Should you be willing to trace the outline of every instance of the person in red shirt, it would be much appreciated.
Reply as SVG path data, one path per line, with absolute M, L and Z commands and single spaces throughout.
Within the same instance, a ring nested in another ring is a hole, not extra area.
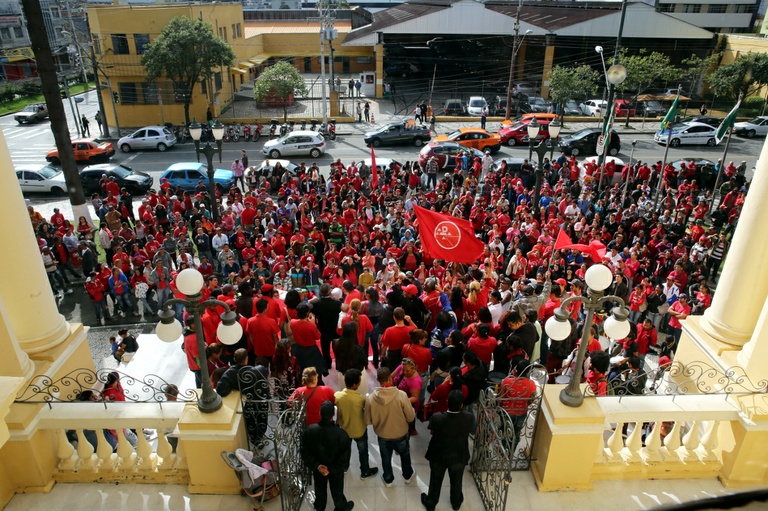
M 337 328 L 337 333 L 341 335 L 343 326 L 350 322 L 355 322 L 357 325 L 357 341 L 360 346 L 365 346 L 365 339 L 373 330 L 373 326 L 369 318 L 365 315 L 360 313 L 362 302 L 358 299 L 353 299 L 349 304 L 349 314 L 341 320 L 341 328 Z
M 333 389 L 322 384 L 319 380 L 319 376 L 317 370 L 313 367 L 307 367 L 302 372 L 302 382 L 303 386 L 296 389 L 288 400 L 290 401 L 304 401 L 306 404 L 306 413 L 307 425 L 317 424 L 320 420 L 320 408 L 323 403 L 327 401 L 335 404 L 335 393 Z
M 511 375 L 507 377 L 502 381 L 499 393 L 499 398 L 502 408 L 507 411 L 512 421 L 516 439 L 520 439 L 520 433 L 525 423 L 528 416 L 528 409 L 535 397 L 537 388 L 535 382 L 528 377 L 527 370 L 530 364 L 528 360 L 522 358 L 513 369 Z
M 495 338 L 490 336 L 490 327 L 486 324 L 480 324 L 477 328 L 477 335 L 470 338 L 467 344 L 467 350 L 475 353 L 478 357 L 487 367 L 490 366 L 493 352 L 497 346 L 497 342 Z
M 199 353 L 194 323 L 194 317 L 189 315 L 185 321 L 186 328 L 183 333 L 183 341 L 184 351 L 186 355 L 189 369 L 195 376 L 196 388 L 200 388 L 202 383 L 200 367 Z
M 92 270 L 86 280 L 85 287 L 88 294 L 93 304 L 97 320 L 104 326 L 106 316 L 108 312 L 105 294 L 105 287 L 101 280 L 98 277 L 96 272 Z
M 273 297 L 274 289 L 273 284 L 266 284 L 261 287 L 261 298 L 267 302 L 267 306 L 266 315 L 275 321 L 276 324 L 279 324 L 281 316 L 280 306 Z M 256 309 L 256 302 L 254 302 L 252 314 L 254 315 L 258 312 Z
M 424 381 L 429 374 L 429 369 L 433 361 L 432 353 L 430 349 L 425 346 L 428 336 L 426 330 L 417 329 L 409 332 L 410 338 L 410 343 L 404 346 L 401 350 L 402 358 L 410 358 L 415 363 L 417 371 L 422 377 Z M 422 386 L 422 395 L 427 387 L 426 386 Z M 423 401 L 423 394 L 419 400 Z
M 641 361 L 641 369 L 644 365 L 646 356 L 650 346 L 657 346 L 657 332 L 651 320 L 647 318 L 643 322 L 641 327 L 639 327 L 637 331 L 637 336 L 635 340 L 638 348 L 638 355 Z
M 256 357 L 263 357 L 272 360 L 279 337 L 280 332 L 277 321 L 268 316 L 267 311 L 268 307 L 268 303 L 266 299 L 262 298 L 254 302 L 254 306 L 256 310 L 256 314 L 247 321 L 247 332 L 249 351 L 252 351 Z
M 410 332 L 416 329 L 416 326 L 413 322 L 410 317 L 405 315 L 405 310 L 401 307 L 397 307 L 393 311 L 394 326 L 387 328 L 381 338 L 381 343 L 386 351 L 384 355 L 385 365 L 392 371 L 399 366 L 402 360 L 402 347 L 410 341 Z

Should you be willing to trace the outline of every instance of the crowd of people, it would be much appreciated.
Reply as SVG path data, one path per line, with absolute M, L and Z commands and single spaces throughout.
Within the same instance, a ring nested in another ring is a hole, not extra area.
M 612 339 L 615 352 L 606 354 L 600 342 L 602 313 L 591 330 L 587 379 L 596 395 L 610 392 L 610 378 L 643 370 L 646 355 L 655 351 L 670 358 L 681 335 L 681 319 L 709 308 L 714 285 L 749 186 L 744 181 L 745 165 L 727 164 L 716 210 L 710 212 L 711 192 L 697 183 L 707 183 L 706 169 L 637 161 L 621 170 L 609 162 L 602 173 L 595 164 L 562 154 L 552 161 L 544 160 L 539 182 L 532 164 L 496 167 L 484 159 L 456 158 L 456 170 L 429 181 L 417 161 L 376 170 L 364 164 L 334 162 L 327 173 L 303 163 L 293 173 L 270 164 L 244 169 L 243 188 L 217 189 L 212 197 L 203 185 L 192 192 L 173 188 L 165 181 L 146 194 L 134 212 L 133 196 L 105 178 L 93 202 L 98 228 L 82 217 L 73 225 L 57 210 L 49 220 L 29 209 L 53 292 L 62 299 L 73 289 L 70 277 L 83 279 L 98 320 L 141 313 L 146 321 L 162 310 L 168 297 L 181 296 L 174 282 L 179 271 L 194 267 L 206 278 L 202 298 L 217 297 L 237 311 L 245 335 L 236 346 L 222 346 L 215 337 L 221 308 L 212 305 L 202 318 L 208 368 L 220 394 L 237 390 L 241 367 L 253 367 L 283 383 L 285 397 L 307 400 L 309 425 L 329 419 L 322 403 L 338 399 L 338 393 L 318 390 L 331 369 L 340 371 L 349 389 L 369 396 L 339 409 L 341 425 L 358 446 L 363 477 L 377 473 L 363 459 L 364 425 L 372 423 L 379 440 L 385 485 L 392 485 L 391 453 L 400 453 L 405 482 L 412 480 L 407 438 L 415 432 L 415 415 L 426 408 L 441 415 L 470 411 L 490 378 L 516 397 L 530 395 L 534 389 L 517 381 L 534 362 L 545 365 L 552 381 L 569 373 L 585 317 L 578 301 L 570 305 L 573 336 L 563 341 L 550 341 L 541 327 L 567 297 L 585 293 L 584 274 L 589 265 L 603 263 L 611 269 L 615 279 L 608 292 L 622 298 L 630 309 L 631 331 L 627 339 Z M 472 265 L 442 261 L 423 249 L 413 205 L 468 220 L 486 247 Z M 185 323 L 185 354 L 199 386 L 202 357 L 194 342 L 194 324 L 178 306 L 177 317 Z M 599 241 L 608 247 L 600 262 L 579 251 L 553 248 L 561 230 L 575 243 Z M 394 428 L 377 410 L 397 402 L 406 426 Z M 526 408 L 517 398 L 506 406 L 519 435 Z M 365 368 L 377 368 L 378 388 L 366 390 Z M 439 485 L 422 499 L 426 507 L 433 510 L 439 491 Z M 337 481 L 331 477 L 330 486 L 338 510 L 343 508 Z M 321 463 L 314 474 L 326 479 L 337 470 Z M 350 422 L 351 409 L 365 414 L 355 425 Z M 451 489 L 451 502 L 457 510 L 462 498 Z M 453 481 L 458 460 L 446 468 Z M 378 188 L 370 186 L 373 171 L 378 171 Z

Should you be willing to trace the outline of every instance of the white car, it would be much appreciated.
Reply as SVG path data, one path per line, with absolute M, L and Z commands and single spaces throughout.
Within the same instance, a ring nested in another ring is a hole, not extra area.
M 748 138 L 752 138 L 757 135 L 768 135 L 768 116 L 760 116 L 745 122 L 739 122 L 734 124 L 733 132 L 738 135 L 742 135 Z
M 263 148 L 263 154 L 272 159 L 277 159 L 284 155 L 308 155 L 313 158 L 317 158 L 324 154 L 326 146 L 322 134 L 309 130 L 295 130 L 278 139 L 266 142 Z
M 672 148 L 683 144 L 692 145 L 701 145 L 705 144 L 709 146 L 716 146 L 715 133 L 717 129 L 705 123 L 687 123 L 673 126 L 669 144 Z M 657 131 L 653 138 L 657 143 L 666 145 L 669 133 L 669 129 L 661 131 Z
M 175 145 L 177 141 L 176 137 L 168 128 L 161 126 L 148 126 L 140 129 L 128 136 L 120 138 L 117 145 L 123 152 L 127 153 L 133 150 L 150 149 L 156 149 L 161 152 Z
M 376 160 L 376 165 L 380 172 L 384 172 L 393 162 L 402 167 L 401 163 L 395 160 L 389 158 L 377 157 Z M 367 158 L 363 160 L 365 164 L 369 167 L 371 166 L 371 158 Z
M 16 175 L 22 192 L 53 193 L 59 195 L 65 194 L 67 189 L 63 172 L 48 165 L 34 165 L 30 166 L 16 167 Z
M 580 104 L 579 107 L 583 115 L 588 116 L 600 116 L 604 112 L 607 107 L 607 102 L 602 100 L 596 99 L 591 99 L 593 100 L 588 100 Z
M 477 116 L 481 115 L 483 108 L 487 109 L 488 105 L 486 100 L 482 97 L 478 96 L 474 96 L 469 98 L 467 105 L 467 113 L 470 115 Z

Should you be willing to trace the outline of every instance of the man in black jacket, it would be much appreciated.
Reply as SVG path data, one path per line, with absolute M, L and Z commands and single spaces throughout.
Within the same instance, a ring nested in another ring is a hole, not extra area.
M 248 354 L 245 349 L 239 348 L 234 353 L 233 359 L 234 365 L 228 368 L 219 381 L 216 387 L 216 392 L 223 397 L 228 396 L 231 392 L 236 390 L 240 392 L 243 403 L 243 414 L 245 418 L 246 430 L 250 442 L 254 447 L 261 442 L 267 430 L 270 393 L 268 379 L 268 369 L 263 365 L 247 366 Z
M 345 431 L 333 422 L 334 406 L 330 401 L 325 401 L 320 408 L 320 423 L 309 426 L 303 433 L 301 445 L 301 455 L 306 465 L 314 472 L 315 499 L 314 506 L 315 511 L 324 511 L 327 503 L 327 493 L 329 484 L 334 506 L 336 511 L 349 511 L 353 509 L 355 503 L 347 500 L 344 494 L 344 472 L 348 469 L 351 452 L 351 445 L 349 437 Z
M 330 368 L 332 363 L 331 350 L 331 344 L 333 340 L 338 337 L 336 330 L 341 309 L 341 302 L 331 298 L 331 287 L 327 284 L 320 285 L 320 298 L 312 302 L 313 307 L 312 310 L 314 315 L 317 319 L 317 325 L 321 335 L 321 350 L 326 363 L 326 368 Z M 327 372 L 322 376 L 327 376 Z
M 421 502 L 428 511 L 434 511 L 436 505 L 439 500 L 442 483 L 447 470 L 450 481 L 450 501 L 453 510 L 459 510 L 463 501 L 462 482 L 464 469 L 470 458 L 468 444 L 468 438 L 473 429 L 473 415 L 467 411 L 463 410 L 463 393 L 458 390 L 452 390 L 448 398 L 448 411 L 444 413 L 437 413 L 430 418 L 429 425 L 432 435 L 425 457 L 430 462 L 430 477 L 428 494 L 421 493 Z

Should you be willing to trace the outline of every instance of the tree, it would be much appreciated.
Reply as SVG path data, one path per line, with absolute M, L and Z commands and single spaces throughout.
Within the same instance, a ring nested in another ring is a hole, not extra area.
M 628 55 L 624 52 L 620 57 L 620 64 L 626 68 L 627 74 L 625 81 L 615 87 L 622 91 L 634 91 L 634 95 L 630 102 L 635 102 L 638 96 L 648 90 L 657 81 L 665 82 L 679 76 L 679 70 L 672 66 L 668 56 L 658 52 L 646 53 L 642 51 L 636 55 Z M 628 107 L 625 127 L 629 127 L 630 110 Z
M 719 63 L 722 56 L 722 52 L 716 52 L 709 56 L 702 59 L 697 54 L 692 54 L 690 58 L 684 59 L 681 62 L 682 66 L 681 70 L 688 81 L 689 90 L 692 95 L 700 90 L 701 84 L 711 72 L 712 69 Z
M 709 86 L 717 96 L 725 96 L 736 99 L 740 93 L 745 98 L 756 94 L 761 87 L 768 84 L 768 54 L 762 53 L 749 53 L 740 55 L 734 62 L 720 66 L 710 74 L 708 80 Z
M 294 66 L 285 61 L 281 61 L 268 67 L 263 71 L 254 84 L 254 95 L 257 101 L 273 100 L 278 104 L 282 105 L 284 114 L 284 123 L 287 119 L 287 109 L 293 98 L 297 95 L 302 96 L 306 96 L 308 92 L 304 79 Z
M 232 65 L 236 57 L 234 52 L 224 40 L 214 34 L 212 25 L 199 20 L 185 17 L 174 17 L 159 35 L 147 48 L 140 61 L 146 68 L 148 81 L 154 81 L 161 77 L 165 77 L 173 82 L 176 93 L 183 97 L 186 124 L 190 123 L 189 108 L 194 87 L 201 79 L 209 79 L 214 76 L 215 70 L 220 67 Z
M 567 101 L 572 99 L 581 100 L 588 96 L 596 94 L 598 88 L 597 83 L 601 75 L 586 64 L 578 67 L 565 67 L 557 65 L 550 72 L 549 80 L 550 86 L 550 98 L 557 105 L 564 105 Z M 561 121 L 565 111 L 561 107 L 560 112 Z

